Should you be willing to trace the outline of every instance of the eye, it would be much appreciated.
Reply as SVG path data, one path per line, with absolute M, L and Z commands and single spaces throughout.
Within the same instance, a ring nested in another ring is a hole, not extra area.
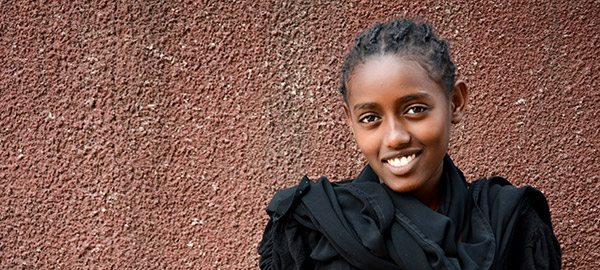
M 360 124 L 361 123 L 365 123 L 368 124 L 376 122 L 378 119 L 379 121 L 379 117 L 375 115 L 366 115 L 359 119 Z
M 420 105 L 415 105 L 410 107 L 406 110 L 406 114 L 411 115 L 416 115 L 424 112 L 428 110 L 428 108 L 424 106 Z

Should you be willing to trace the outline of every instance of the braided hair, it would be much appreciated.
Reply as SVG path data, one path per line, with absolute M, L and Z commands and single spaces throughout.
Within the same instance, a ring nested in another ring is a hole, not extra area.
M 426 69 L 433 80 L 441 84 L 447 95 L 451 92 L 454 86 L 455 74 L 455 67 L 450 58 L 447 43 L 443 40 L 438 39 L 428 24 L 417 24 L 413 20 L 399 19 L 390 23 L 378 24 L 362 33 L 356 38 L 354 46 L 350 52 L 346 57 L 342 69 L 342 81 L 339 91 L 347 103 L 347 83 L 355 67 L 359 64 L 364 63 L 370 56 L 388 55 L 388 54 L 413 57 Z

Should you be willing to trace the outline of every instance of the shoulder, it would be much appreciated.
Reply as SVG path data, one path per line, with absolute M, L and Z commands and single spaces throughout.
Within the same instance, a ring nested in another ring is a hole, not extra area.
M 487 208 L 491 211 L 498 211 L 515 214 L 519 217 L 531 208 L 536 211 L 538 218 L 552 227 L 550 216 L 549 207 L 546 199 L 542 192 L 535 188 L 528 185 L 521 187 L 516 187 L 503 177 L 495 176 L 490 178 L 484 178 L 474 181 L 470 186 L 473 198 L 475 202 L 484 208 Z
M 325 177 L 321 177 L 315 182 L 311 181 L 307 176 L 304 176 L 298 185 L 277 191 L 266 208 L 267 213 L 273 218 L 276 219 L 294 211 L 302 197 L 307 195 L 312 190 L 316 191 L 340 186 L 347 186 L 352 183 L 354 179 L 337 182 L 331 182 Z
M 542 220 L 538 211 L 530 206 L 519 218 L 509 244 L 508 252 L 504 261 L 508 265 L 503 269 L 560 269 L 561 265 L 561 255 L 560 246 L 553 232 L 551 225 Z
M 314 263 L 310 258 L 310 231 L 302 227 L 298 222 L 286 216 L 276 220 L 271 217 L 264 231 L 263 236 L 258 251 L 260 258 L 259 263 L 260 269 L 311 269 Z
M 260 269 L 303 269 L 300 267 L 306 267 L 310 268 L 310 260 L 308 256 L 310 252 L 306 245 L 306 238 L 307 231 L 302 228 L 295 219 L 290 217 L 297 206 L 303 194 L 309 190 L 310 186 L 310 181 L 305 175 L 298 185 L 277 191 L 267 206 L 266 211 L 270 217 L 264 232 L 258 251 L 260 258 L 259 263 Z
M 278 191 L 271 200 L 266 210 L 270 218 L 264 232 L 258 251 L 260 258 L 259 264 L 261 269 L 354 269 L 346 262 L 338 258 L 324 262 L 317 261 L 311 258 L 311 254 L 316 246 L 320 243 L 323 236 L 318 230 L 306 213 L 306 207 L 302 203 L 303 198 L 312 193 L 319 194 L 325 189 L 346 185 L 353 180 L 338 182 L 329 182 L 325 177 L 321 177 L 316 183 L 304 176 L 298 185 Z
M 276 220 L 284 216 L 289 212 L 294 209 L 301 197 L 309 191 L 311 187 L 311 180 L 309 180 L 307 176 L 304 176 L 298 185 L 288 188 L 277 191 L 269 203 L 266 209 L 267 213 L 271 216 L 271 218 Z
M 474 200 L 488 216 L 493 227 L 498 228 L 500 233 L 496 233 L 497 241 L 501 241 L 501 249 L 507 252 L 501 252 L 498 269 L 560 269 L 561 259 L 560 246 L 553 232 L 548 204 L 544 195 L 538 190 L 530 186 L 516 187 L 509 183 L 506 179 L 499 177 L 493 177 L 488 179 L 481 179 L 472 183 L 470 188 L 473 193 Z

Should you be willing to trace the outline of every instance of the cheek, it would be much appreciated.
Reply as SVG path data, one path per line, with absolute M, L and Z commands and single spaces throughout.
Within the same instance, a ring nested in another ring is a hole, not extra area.
M 415 128 L 418 132 L 412 134 L 419 134 L 419 140 L 428 145 L 433 145 L 441 147 L 445 147 L 448 145 L 449 137 L 449 122 L 443 121 L 430 121 L 424 122 Z M 447 149 L 440 149 L 445 151 Z
M 379 141 L 377 134 L 378 133 L 372 132 L 366 132 L 363 130 L 354 130 L 354 136 L 357 143 L 361 151 L 367 156 L 374 154 L 378 151 L 379 147 L 378 141 Z

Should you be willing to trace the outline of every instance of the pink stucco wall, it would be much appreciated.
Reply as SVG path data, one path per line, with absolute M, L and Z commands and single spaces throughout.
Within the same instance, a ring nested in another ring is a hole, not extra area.
M 398 15 L 423 18 L 435 26 L 439 35 L 450 41 L 460 75 L 472 87 L 467 119 L 454 129 L 450 153 L 469 179 L 500 174 L 518 185 L 530 184 L 543 191 L 549 200 L 555 229 L 563 250 L 564 269 L 600 269 L 600 177 L 600 79 L 600 3 L 596 1 L 541 1 L 527 5 L 519 1 L 429 1 L 371 1 L 120 1 L 1 1 L 0 15 L 0 268 L 142 268 L 257 269 L 257 248 L 267 217 L 263 210 L 276 190 L 293 185 L 305 174 L 339 180 L 355 176 L 365 162 L 346 127 L 337 90 L 341 60 L 357 33 L 375 22 Z

